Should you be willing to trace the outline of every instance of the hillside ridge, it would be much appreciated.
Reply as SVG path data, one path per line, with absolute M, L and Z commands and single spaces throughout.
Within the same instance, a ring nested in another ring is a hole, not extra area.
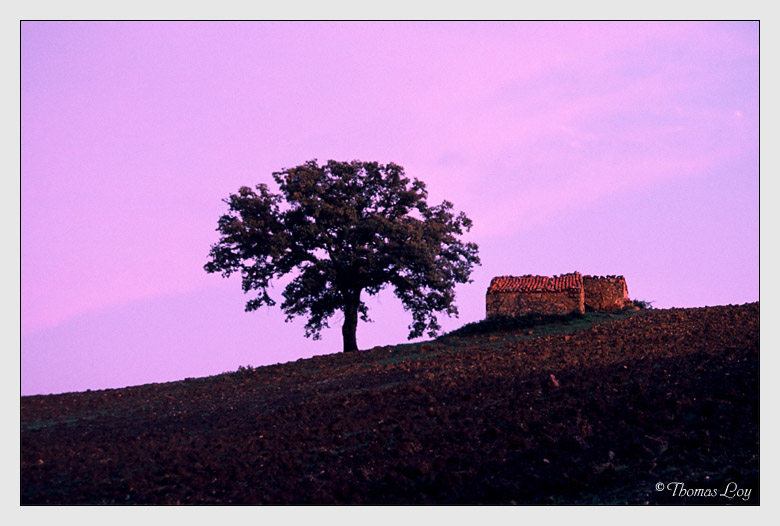
M 428 342 L 380 347 L 358 353 L 328 355 L 197 379 L 91 392 L 22 397 L 22 503 L 389 503 L 666 503 L 672 496 L 654 491 L 651 482 L 662 476 L 698 483 L 733 480 L 754 486 L 750 504 L 758 503 L 758 366 L 759 308 L 758 304 L 586 315 L 565 321 L 468 335 L 451 334 Z M 721 497 L 703 503 L 737 503 Z

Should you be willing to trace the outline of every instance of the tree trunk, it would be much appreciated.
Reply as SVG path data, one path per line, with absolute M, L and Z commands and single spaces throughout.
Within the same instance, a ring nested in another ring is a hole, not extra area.
M 349 297 L 345 303 L 344 308 L 344 323 L 342 328 L 343 342 L 343 352 L 358 351 L 356 335 L 358 320 L 358 309 L 360 301 L 358 293 Z

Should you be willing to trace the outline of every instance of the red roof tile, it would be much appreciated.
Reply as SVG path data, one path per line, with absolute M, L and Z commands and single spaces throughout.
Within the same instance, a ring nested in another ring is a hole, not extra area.
M 524 276 L 502 276 L 493 278 L 487 294 L 496 293 L 529 292 L 559 292 L 571 290 L 578 290 L 582 288 L 582 276 L 577 272 L 574 273 L 551 277 L 526 275 Z

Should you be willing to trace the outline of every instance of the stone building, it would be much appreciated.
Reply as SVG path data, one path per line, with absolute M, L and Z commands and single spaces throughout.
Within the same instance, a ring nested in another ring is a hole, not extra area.
M 486 314 L 488 319 L 503 316 L 521 316 L 529 314 L 567 314 L 575 312 L 583 313 L 587 310 L 604 311 L 620 310 L 630 304 L 625 279 L 621 276 L 583 276 L 577 272 L 552 277 L 527 275 L 523 276 L 502 276 L 493 278 L 486 294 Z
M 583 276 L 583 285 L 585 309 L 589 311 L 615 311 L 620 310 L 628 306 L 631 302 L 628 296 L 628 290 L 624 276 Z
M 573 312 L 584 312 L 583 277 L 577 272 L 551 277 L 526 275 L 518 277 L 514 276 L 504 276 L 493 278 L 487 293 L 486 302 L 487 318 L 491 318 L 503 316 L 521 316 L 529 314 L 567 314 Z

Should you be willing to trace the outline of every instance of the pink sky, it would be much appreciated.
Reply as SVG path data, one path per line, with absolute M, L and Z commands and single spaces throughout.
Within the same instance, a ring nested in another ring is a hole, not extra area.
M 313 159 L 394 161 L 428 185 L 432 203 L 449 198 L 475 222 L 468 239 L 479 244 L 483 265 L 473 273 L 474 282 L 457 289 L 461 319 L 443 319 L 446 331 L 484 317 L 484 294 L 492 276 L 508 274 L 624 274 L 631 296 L 664 308 L 752 302 L 759 299 L 759 34 L 758 22 L 411 23 L 23 22 L 21 32 L 21 394 L 64 392 L 176 380 L 340 351 L 340 318 L 318 343 L 303 338 L 303 319 L 286 325 L 278 308 L 244 314 L 240 280 L 205 274 L 203 268 L 225 197 L 243 185 L 272 184 L 271 172 Z M 410 318 L 389 291 L 370 301 L 372 324 L 357 327 L 360 348 L 404 342 Z

